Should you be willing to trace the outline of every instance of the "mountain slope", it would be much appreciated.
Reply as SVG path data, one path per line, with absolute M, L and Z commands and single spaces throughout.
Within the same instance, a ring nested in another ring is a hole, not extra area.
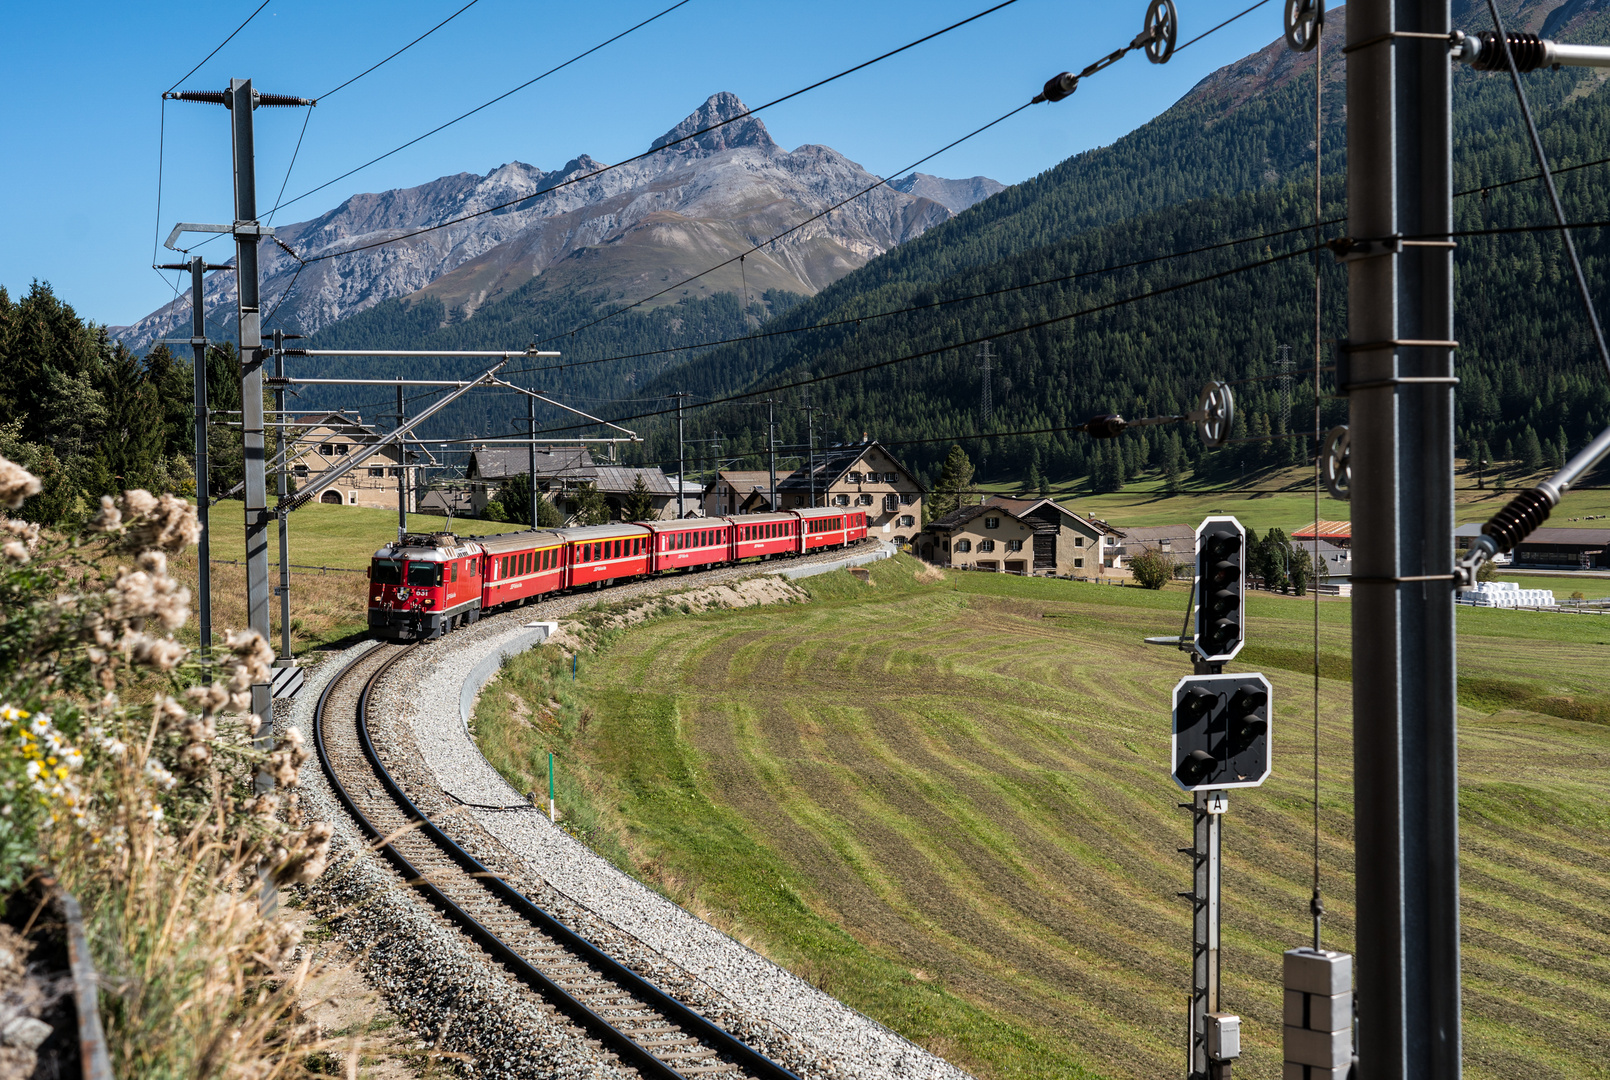
M 707 397 L 870 365 L 1162 288 L 1308 243 L 1304 235 L 879 319 L 873 313 L 1002 289 L 1291 226 L 1311 219 L 1313 65 L 1278 44 L 1213 74 L 1175 108 L 1107 149 L 1089 152 L 990 200 L 865 266 L 766 326 L 768 330 L 847 320 L 847 325 L 716 348 L 637 391 L 641 398 L 683 389 Z M 1099 411 L 1143 415 L 1192 408 L 1205 379 L 1269 374 L 1281 343 L 1311 356 L 1312 270 L 1308 257 L 998 341 L 993 366 L 994 423 L 1002 430 L 1065 427 Z M 1610 416 L 1610 392 L 1585 347 L 1580 314 L 1553 238 L 1538 234 L 1466 241 L 1458 254 L 1461 452 L 1507 458 L 1530 438 L 1552 457 L 1562 444 L 1578 445 Z M 979 431 L 980 365 L 969 348 L 813 385 L 812 401 L 832 414 L 840 436 L 940 440 Z M 1533 169 L 1508 81 L 1460 68 L 1455 88 L 1456 189 L 1527 175 Z M 1529 90 L 1553 158 L 1562 166 L 1610 155 L 1610 97 L 1595 73 L 1578 69 L 1529 75 Z M 967 443 L 990 475 L 1026 477 L 1036 465 L 1056 476 L 1083 475 L 1103 445 L 1066 432 Z M 1244 427 L 1251 437 L 1312 426 L 1311 393 L 1298 382 L 1286 407 L 1274 380 L 1238 388 Z M 1549 220 L 1533 184 L 1458 202 L 1462 227 Z M 1154 429 L 1120 440 L 1129 474 L 1183 455 L 1186 465 L 1202 456 L 1193 432 Z M 1343 216 L 1344 95 L 1329 91 L 1326 130 L 1327 217 Z M 689 438 L 756 439 L 755 409 L 697 410 L 688 419 Z M 1281 440 L 1222 452 L 1201 463 L 1209 474 L 1295 458 L 1302 448 Z M 1561 178 L 1569 214 L 1602 219 L 1601 172 L 1586 170 Z M 1325 337 L 1345 334 L 1345 280 L 1327 258 Z M 1610 18 L 1584 7 L 1561 30 L 1569 41 L 1610 38 Z M 1596 289 L 1605 287 L 1610 247 L 1596 232 L 1578 235 Z M 932 470 L 948 445 L 937 440 L 901 451 L 919 469 Z M 659 426 L 644 451 L 649 458 L 674 456 L 674 432 Z M 784 443 L 804 442 L 804 417 L 789 412 L 777 434 Z M 1326 49 L 1336 56 L 1342 14 L 1332 12 Z M 1555 5 L 1528 6 L 1525 21 L 1540 26 Z M 1325 422 L 1339 422 L 1346 408 L 1331 400 Z
M 270 310 L 286 297 L 273 323 L 309 334 L 383 302 L 421 292 L 461 318 L 556 267 L 565 268 L 553 292 L 596 286 L 612 294 L 641 295 L 650 283 L 693 273 L 877 183 L 877 178 L 828 147 L 807 145 L 789 153 L 778 146 L 758 119 L 749 117 L 681 143 L 675 141 L 747 110 L 735 95 L 719 92 L 653 144 L 664 151 L 601 173 L 602 164 L 583 154 L 552 173 L 515 161 L 482 176 L 462 172 L 415 188 L 353 196 L 323 216 L 280 228 L 278 238 L 304 259 L 379 243 L 422 228 L 432 231 L 304 266 L 273 244 L 262 247 L 263 296 Z M 750 270 L 756 287 L 809 294 L 953 214 L 942 203 L 884 185 L 785 239 L 732 274 L 718 275 L 688 295 L 741 290 Z M 112 331 L 133 347 L 144 347 L 186 315 L 187 296 L 130 326 Z M 235 299 L 230 274 L 209 281 L 206 303 L 228 322 Z M 962 182 L 954 190 L 935 178 L 951 204 L 963 205 L 968 189 L 984 193 L 993 182 Z M 465 221 L 458 219 L 529 195 L 533 198 Z

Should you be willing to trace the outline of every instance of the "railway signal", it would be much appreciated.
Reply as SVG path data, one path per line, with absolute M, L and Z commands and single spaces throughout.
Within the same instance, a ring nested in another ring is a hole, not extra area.
M 1234 517 L 1208 517 L 1196 530 L 1197 585 L 1199 602 L 1196 625 L 1195 652 L 1205 661 L 1217 663 L 1233 659 L 1244 643 L 1243 615 L 1246 565 L 1245 531 Z
M 1172 777 L 1183 791 L 1203 791 L 1260 786 L 1270 774 L 1270 683 L 1260 674 L 1193 675 L 1182 678 L 1174 689 L 1172 752 Z

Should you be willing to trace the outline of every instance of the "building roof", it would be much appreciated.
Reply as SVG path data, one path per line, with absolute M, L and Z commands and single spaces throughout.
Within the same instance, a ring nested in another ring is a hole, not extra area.
M 1026 523 L 1032 517 L 1038 520 L 1037 511 L 1049 507 L 1063 516 L 1085 524 L 1094 534 L 1111 533 L 1121 536 L 1126 534 L 1102 522 L 1086 518 L 1048 498 L 1024 499 L 995 495 L 978 504 L 963 506 L 930 523 L 927 528 L 949 530 L 958 528 L 992 511 L 1006 514 Z
M 1317 528 L 1320 539 L 1345 540 L 1351 540 L 1351 528 L 1350 521 L 1332 521 L 1320 520 L 1316 522 L 1311 522 L 1290 534 L 1291 539 L 1305 538 L 1312 539 Z
M 786 480 L 780 475 L 778 481 L 778 491 L 791 493 L 817 491 L 823 492 L 844 479 L 846 473 L 870 451 L 876 450 L 886 456 L 905 477 L 922 493 L 927 492 L 920 480 L 906 468 L 890 451 L 875 440 L 823 449 L 815 454 L 815 468 L 813 473 L 809 465 L 790 474 Z
M 725 482 L 741 494 L 747 494 L 758 487 L 769 490 L 770 482 L 770 470 L 720 470 L 703 491 L 712 492 L 719 485 Z M 780 484 L 788 473 L 779 473 L 778 479 Z
M 554 480 L 593 484 L 600 492 L 619 495 L 629 494 L 633 490 L 637 477 L 641 475 L 650 494 L 675 496 L 677 489 L 674 480 L 657 467 L 645 468 L 593 463 L 590 454 L 583 448 L 539 448 L 536 454 L 536 477 L 539 482 Z M 528 473 L 531 452 L 526 447 L 497 447 L 474 449 L 466 473 L 466 478 L 497 480 Z M 698 485 L 694 484 L 687 490 L 698 491 Z
M 1525 545 L 1536 544 L 1545 544 L 1603 546 L 1610 543 L 1610 528 L 1580 528 L 1558 527 L 1536 529 L 1520 543 Z
M 471 478 L 500 479 L 529 472 L 529 451 L 527 447 L 484 447 L 472 450 L 465 475 Z M 536 455 L 536 471 L 538 478 L 574 475 L 579 470 L 593 467 L 590 454 L 583 448 L 550 448 L 538 448 Z

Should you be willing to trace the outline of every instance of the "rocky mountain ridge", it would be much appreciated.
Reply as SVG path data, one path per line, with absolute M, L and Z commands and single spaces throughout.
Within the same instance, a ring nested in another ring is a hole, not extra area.
M 558 269 L 548 289 L 585 288 L 616 298 L 637 298 L 744 250 L 876 184 L 879 179 L 829 147 L 808 144 L 787 152 L 775 143 L 759 118 L 747 117 L 692 138 L 686 136 L 748 111 L 735 94 L 719 92 L 651 145 L 665 150 L 612 169 L 584 154 L 551 172 L 515 160 L 483 175 L 462 172 L 410 188 L 354 195 L 319 217 L 279 228 L 278 239 L 302 258 L 379 245 L 305 265 L 271 242 L 261 248 L 264 326 L 310 333 L 384 300 L 421 293 L 441 300 L 456 319 L 471 316 L 482 304 Z M 1002 187 L 983 177 L 954 181 L 913 173 L 905 190 L 886 183 L 730 269 L 690 286 L 689 295 L 773 289 L 809 294 Z M 188 291 L 171 304 L 112 334 L 138 350 L 189 324 Z M 205 302 L 220 326 L 233 326 L 234 276 L 220 273 L 209 280 Z M 391 243 L 381 243 L 415 230 L 428 230 Z

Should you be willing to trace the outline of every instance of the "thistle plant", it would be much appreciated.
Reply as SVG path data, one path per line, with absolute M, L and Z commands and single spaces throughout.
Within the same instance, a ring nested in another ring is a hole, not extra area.
M 297 1005 L 311 971 L 295 928 L 262 910 L 263 885 L 292 886 L 313 881 L 328 863 L 331 828 L 304 820 L 295 784 L 307 755 L 300 732 L 287 729 L 266 753 L 253 744 L 265 718 L 250 714 L 250 686 L 267 680 L 273 650 L 253 631 L 228 635 L 227 650 L 205 665 L 172 635 L 188 620 L 190 593 L 168 574 L 168 557 L 196 541 L 200 530 L 192 507 L 178 498 L 135 490 L 103 499 L 100 511 L 78 534 L 53 535 L 28 522 L 0 518 L 0 898 L 35 876 L 50 878 L 80 898 L 100 976 L 103 1021 L 117 1074 L 132 1077 L 276 1077 L 300 1074 L 321 1044 Z M 0 507 L 16 511 L 40 486 L 36 477 L 0 456 Z M 259 772 L 274 777 L 275 790 L 258 794 L 251 783 Z

